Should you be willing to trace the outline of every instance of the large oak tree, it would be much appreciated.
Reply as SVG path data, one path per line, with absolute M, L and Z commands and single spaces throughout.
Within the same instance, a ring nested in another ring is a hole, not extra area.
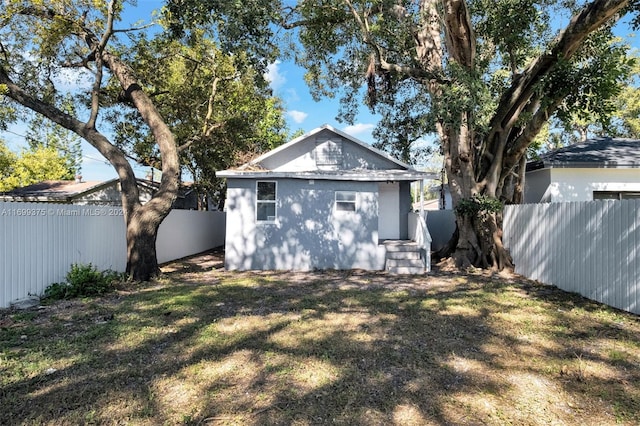
M 1 119 L 21 118 L 10 107 L 14 105 L 34 112 L 77 134 L 97 149 L 114 166 L 120 181 L 126 228 L 127 252 L 127 271 L 134 280 L 147 280 L 159 272 L 155 247 L 158 227 L 169 212 L 177 194 L 181 169 L 178 143 L 174 134 L 155 104 L 153 95 L 122 53 L 131 45 L 127 35 L 149 28 L 145 26 L 132 29 L 117 28 L 127 1 L 64 0 L 38 1 L 5 0 L 0 9 L 0 93 L 2 97 Z M 141 203 L 130 159 L 124 151 L 108 137 L 111 129 L 102 116 L 103 108 L 112 100 L 104 89 L 110 82 L 119 89 L 117 100 L 122 111 L 131 107 L 147 128 L 155 147 L 162 175 L 158 191 L 145 205 Z M 220 2 L 214 6 L 218 19 L 212 26 L 219 42 L 229 54 L 237 49 L 250 55 L 258 50 L 257 65 L 269 59 L 273 47 L 268 41 L 270 30 L 257 9 L 249 13 L 236 2 Z M 84 70 L 77 76 L 90 82 L 72 91 L 86 108 L 73 115 L 67 113 L 57 101 L 59 88 L 72 85 L 63 75 L 65 69 Z M 172 33 L 188 44 L 188 33 L 174 26 Z M 250 27 L 253 31 L 241 32 Z
M 114 1 L 98 6 L 91 3 L 58 1 L 42 3 L 20 2 L 7 2 L 2 17 L 3 26 L 0 41 L 4 55 L 0 69 L 0 82 L 3 86 L 5 96 L 25 107 L 74 132 L 94 146 L 114 167 L 119 177 L 126 228 L 127 254 L 126 272 L 135 280 L 147 280 L 159 272 L 155 247 L 158 227 L 169 212 L 177 193 L 180 168 L 174 136 L 155 107 L 150 97 L 143 90 L 131 67 L 109 48 L 116 31 L 114 26 L 121 12 L 120 2 Z M 98 127 L 102 88 L 108 78 L 114 78 L 121 87 L 123 98 L 132 104 L 147 124 L 162 154 L 162 178 L 158 192 L 145 205 L 141 204 L 134 172 L 127 158 Z M 84 118 L 66 113 L 50 94 L 55 91 L 55 76 L 63 67 L 75 67 L 91 70 L 92 84 L 88 98 L 89 112 Z

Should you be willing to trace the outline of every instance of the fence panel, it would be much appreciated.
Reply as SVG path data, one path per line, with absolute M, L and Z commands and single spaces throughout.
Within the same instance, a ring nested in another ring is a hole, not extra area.
M 516 272 L 529 278 L 570 291 L 579 293 L 586 297 L 629 312 L 640 314 L 640 214 L 640 200 L 609 201 L 534 204 L 506 206 L 504 212 L 504 242 L 513 259 Z
M 1 268 L 0 307 L 7 307 L 10 302 L 33 295 L 40 295 L 50 283 L 63 281 L 69 268 L 72 263 L 91 263 L 100 269 L 124 270 L 126 260 L 125 227 L 121 209 L 98 206 L 83 206 L 35 203 L 0 202 L 0 264 Z
M 55 282 L 63 281 L 72 263 L 94 264 L 100 270 L 109 269 L 124 271 L 126 264 L 125 226 L 121 208 L 102 206 L 82 206 L 42 203 L 0 202 L 0 308 L 8 307 L 11 302 L 33 295 L 41 295 L 46 287 Z M 173 210 L 161 225 L 158 235 L 157 248 L 159 262 L 165 262 L 207 250 L 224 244 L 225 217 L 223 212 L 210 212 Z
M 223 246 L 226 231 L 225 220 L 226 214 L 222 212 L 181 210 L 173 210 L 160 226 L 157 239 L 157 250 L 158 262 L 162 263 L 188 256 L 193 254 L 202 252 L 215 247 Z

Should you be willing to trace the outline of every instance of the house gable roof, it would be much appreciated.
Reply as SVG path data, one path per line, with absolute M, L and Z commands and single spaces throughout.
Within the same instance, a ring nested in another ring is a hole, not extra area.
M 412 167 L 392 157 L 388 154 L 371 146 L 360 140 L 327 124 L 315 129 L 276 148 L 260 156 L 246 164 L 240 167 L 240 169 L 261 163 L 271 157 L 294 146 L 307 139 L 320 133 L 324 130 L 328 130 L 343 138 L 348 140 L 370 151 L 376 155 L 395 163 L 398 167 L 406 169 L 412 169 Z
M 640 140 L 619 138 L 594 138 L 581 143 L 572 145 L 545 153 L 536 161 L 528 162 L 527 167 L 527 172 L 547 168 L 640 168 Z
M 352 136 L 328 125 L 323 125 L 258 157 L 234 170 L 225 170 L 217 173 L 217 177 L 236 178 L 285 178 L 343 180 L 372 180 L 376 181 L 393 180 L 415 180 L 432 177 L 430 173 L 416 171 L 409 165 L 404 163 Z M 333 135 L 340 145 L 338 150 L 350 166 L 321 168 L 316 164 L 314 155 L 318 155 L 315 149 L 321 141 L 331 140 Z M 343 148 L 344 142 L 351 145 L 351 149 L 347 146 Z M 313 162 L 313 167 L 308 167 Z M 370 161 L 365 160 L 366 156 Z

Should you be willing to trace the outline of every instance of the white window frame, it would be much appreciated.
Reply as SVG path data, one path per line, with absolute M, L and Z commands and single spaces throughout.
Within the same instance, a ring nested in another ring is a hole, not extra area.
M 255 218 L 257 223 L 275 223 L 277 216 L 277 209 L 278 187 L 278 181 L 272 181 L 260 180 L 256 182 L 255 210 L 256 212 Z M 259 197 L 259 187 L 258 189 L 260 183 L 273 183 L 275 186 L 274 196 L 274 200 L 260 200 Z M 260 204 L 274 204 L 274 217 L 268 216 L 267 215 L 267 219 L 261 219 L 258 217 Z
M 334 200 L 334 211 L 336 212 L 345 213 L 356 212 L 358 208 L 358 191 L 335 191 Z M 353 195 L 353 201 L 345 199 L 338 199 L 340 194 L 349 195 Z M 349 209 L 339 208 L 339 203 L 344 205 L 349 204 L 353 204 L 353 209 Z

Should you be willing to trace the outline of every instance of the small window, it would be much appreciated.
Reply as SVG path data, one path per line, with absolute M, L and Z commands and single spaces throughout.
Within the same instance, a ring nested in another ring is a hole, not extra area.
M 640 192 L 611 191 L 593 191 L 593 200 L 605 200 L 609 199 L 613 200 L 630 199 L 635 199 L 640 198 Z
M 276 200 L 277 184 L 273 181 L 257 181 L 256 206 L 256 215 L 257 221 L 268 222 L 273 222 L 276 218 Z
M 621 199 L 636 199 L 640 198 L 640 192 L 622 192 L 621 195 Z
M 335 196 L 335 207 L 336 211 L 356 211 L 356 202 L 357 196 L 356 192 L 350 191 L 336 191 Z

